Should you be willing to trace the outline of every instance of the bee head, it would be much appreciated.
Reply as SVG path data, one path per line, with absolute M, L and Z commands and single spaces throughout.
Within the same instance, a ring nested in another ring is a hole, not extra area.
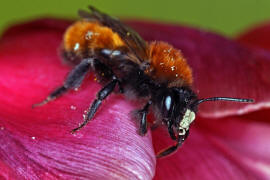
M 188 136 L 189 127 L 195 119 L 195 115 L 197 108 L 196 104 L 195 107 L 193 103 L 197 101 L 197 97 L 193 91 L 190 88 L 186 87 L 172 87 L 174 88 L 161 89 L 157 92 L 155 100 L 154 99 L 155 108 L 159 113 L 159 119 L 161 119 L 163 123 L 167 125 L 169 129 L 171 129 L 174 133 L 176 137 L 180 137 L 184 139 Z
M 174 87 L 170 88 L 162 88 L 159 90 L 157 90 L 155 98 L 153 99 L 153 103 L 155 107 L 155 111 L 158 115 L 158 118 L 161 119 L 164 124 L 168 126 L 168 129 L 171 137 L 181 143 L 188 137 L 190 125 L 194 122 L 198 106 L 200 104 L 207 101 L 225 101 L 244 102 L 248 103 L 254 101 L 251 99 L 244 99 L 225 97 L 213 97 L 202 99 L 198 99 L 196 95 L 190 88 L 186 87 Z

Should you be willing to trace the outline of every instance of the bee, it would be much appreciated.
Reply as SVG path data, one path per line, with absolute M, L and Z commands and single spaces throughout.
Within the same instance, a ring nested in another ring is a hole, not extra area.
M 103 87 L 97 94 L 96 98 L 92 103 L 85 115 L 83 123 L 76 128 L 72 130 L 73 134 L 85 126 L 92 119 L 104 100 L 118 87 L 119 93 L 122 93 L 130 99 L 141 99 L 144 103 L 141 109 L 136 111 L 136 116 L 139 121 L 139 134 L 146 135 L 148 127 L 147 116 L 151 109 L 154 112 L 157 124 L 163 124 L 167 127 L 170 138 L 177 143 L 163 150 L 157 154 L 157 158 L 166 156 L 176 151 L 188 137 L 190 125 L 194 122 L 198 106 L 202 103 L 208 101 L 223 101 L 246 102 L 253 102 L 253 99 L 245 99 L 225 97 L 214 97 L 199 99 L 192 89 L 192 71 L 181 51 L 166 42 L 159 41 L 147 42 L 142 39 L 139 34 L 120 21 L 102 12 L 89 5 L 89 11 L 78 10 L 79 15 L 82 19 L 69 26 L 64 34 L 61 53 L 64 60 L 74 65 L 74 67 L 68 75 L 62 85 L 49 94 L 47 98 L 40 103 L 33 105 L 34 107 L 43 105 L 55 99 L 69 90 L 74 89 L 79 87 L 88 72 L 93 71 Z

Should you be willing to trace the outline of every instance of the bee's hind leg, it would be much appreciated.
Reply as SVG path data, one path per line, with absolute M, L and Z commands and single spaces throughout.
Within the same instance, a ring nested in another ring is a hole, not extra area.
M 51 101 L 52 101 L 64 93 L 71 89 L 73 89 L 78 88 L 81 84 L 85 76 L 91 68 L 92 65 L 94 60 L 93 58 L 88 58 L 83 60 L 78 64 L 78 65 L 74 67 L 68 75 L 63 85 L 59 87 L 52 92 L 50 94 L 46 99 L 39 103 L 33 105 L 32 107 L 42 106 L 43 105 Z

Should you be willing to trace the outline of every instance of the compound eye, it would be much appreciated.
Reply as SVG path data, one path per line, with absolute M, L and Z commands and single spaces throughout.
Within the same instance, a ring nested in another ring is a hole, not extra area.
M 168 112 L 171 108 L 172 104 L 172 100 L 171 96 L 167 96 L 165 99 L 165 107 Z
M 167 96 L 164 98 L 162 110 L 163 111 L 162 113 L 164 116 L 164 118 L 170 118 L 173 106 L 173 100 L 171 96 Z

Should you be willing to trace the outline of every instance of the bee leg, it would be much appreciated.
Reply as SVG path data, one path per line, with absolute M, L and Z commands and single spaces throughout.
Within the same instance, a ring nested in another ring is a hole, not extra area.
M 168 124 L 168 131 L 171 138 L 171 139 L 176 140 L 175 132 L 174 132 L 172 124 L 168 121 L 167 126 Z
M 144 109 L 139 110 L 138 113 L 141 114 L 139 133 L 140 135 L 144 136 L 147 132 L 147 115 L 149 110 L 149 106 L 150 106 L 152 102 L 150 101 L 148 101 L 146 105 L 142 108 Z
M 176 144 L 164 150 L 163 150 L 156 155 L 157 158 L 160 158 L 168 155 L 176 151 L 177 150 L 180 145 L 181 147 L 182 142 L 177 142 Z
M 183 143 L 185 141 L 189 134 L 189 130 L 188 130 L 185 135 L 180 135 L 178 136 L 177 143 L 174 145 L 164 150 L 163 150 L 156 155 L 157 158 L 160 158 L 171 154 L 177 150 Z
M 61 86 L 56 89 L 43 101 L 32 106 L 33 108 L 39 106 L 41 106 L 55 99 L 72 88 L 78 88 L 81 84 L 85 76 L 88 72 L 90 69 L 91 64 L 93 63 L 94 59 L 90 58 L 89 58 L 81 61 L 81 63 L 74 67 L 68 75 L 65 81 L 64 82 L 63 86 Z
M 113 77 L 113 80 L 110 82 L 105 86 L 97 93 L 97 97 L 92 104 L 88 110 L 84 117 L 84 122 L 81 124 L 76 128 L 71 131 L 72 134 L 84 127 L 93 117 L 99 107 L 104 99 L 110 94 L 112 93 L 115 88 L 116 84 L 119 84 L 119 80 L 117 78 Z
M 94 62 L 94 67 L 95 71 L 98 76 L 97 76 L 100 81 L 103 82 L 104 79 L 106 81 L 104 82 L 112 81 L 110 80 L 117 79 L 114 74 L 110 67 L 109 67 L 100 61 L 99 62 L 98 60 Z M 120 81 L 118 81 L 119 92 L 122 93 L 124 93 L 124 91 Z

